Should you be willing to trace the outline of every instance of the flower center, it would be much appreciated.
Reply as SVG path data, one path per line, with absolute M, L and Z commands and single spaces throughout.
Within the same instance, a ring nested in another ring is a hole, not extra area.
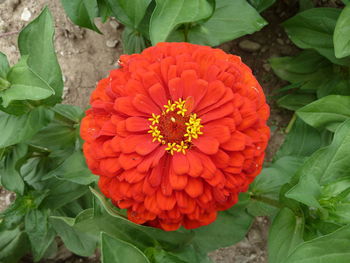
M 147 133 L 151 133 L 154 141 L 158 141 L 162 143 L 167 145 L 166 150 L 172 155 L 176 152 L 181 152 L 186 155 L 186 150 L 190 148 L 192 144 L 192 139 L 197 139 L 199 134 L 200 135 L 204 133 L 200 130 L 204 126 L 200 124 L 201 119 L 197 118 L 197 114 L 186 114 L 187 110 L 185 106 L 186 101 L 181 99 L 174 102 L 173 103 L 169 100 L 167 105 L 164 105 L 164 109 L 160 115 L 153 114 L 149 121 L 151 121 L 150 129 Z

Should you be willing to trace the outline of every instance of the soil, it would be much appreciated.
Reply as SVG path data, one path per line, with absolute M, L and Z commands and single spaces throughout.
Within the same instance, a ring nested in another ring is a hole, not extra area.
M 44 6 L 48 6 L 54 17 L 56 33 L 55 38 L 55 45 L 58 58 L 64 76 L 65 94 L 65 103 L 75 104 L 85 108 L 88 104 L 90 94 L 98 81 L 107 75 L 110 70 L 116 67 L 116 63 L 122 51 L 120 40 L 122 29 L 115 20 L 109 20 L 103 25 L 98 19 L 96 23 L 102 34 L 98 34 L 89 30 L 82 29 L 72 24 L 65 14 L 59 0 L 0 0 L 0 51 L 6 54 L 11 64 L 15 64 L 20 56 L 17 46 L 17 40 L 18 32 L 30 21 L 38 15 Z M 232 41 L 219 46 L 226 51 L 241 56 L 243 61 L 251 67 L 255 75 L 264 89 L 271 108 L 271 116 L 269 122 L 272 131 L 266 161 L 271 161 L 274 154 L 284 139 L 283 131 L 290 119 L 290 113 L 279 109 L 271 98 L 275 91 L 286 84 L 274 75 L 268 63 L 268 59 L 272 57 L 293 55 L 298 52 L 297 48 L 291 43 L 280 25 L 283 21 L 292 16 L 298 11 L 297 4 L 290 4 L 291 1 L 282 0 L 278 2 L 261 15 L 270 23 L 259 32 Z M 261 217 L 256 219 L 245 239 L 233 246 L 212 252 L 210 256 L 215 263 L 267 263 L 267 236 L 269 223 L 266 218 Z M 98 257 L 86 258 L 81 258 L 73 255 L 61 245 L 57 258 L 44 262 L 99 262 Z M 0 188 L 0 211 L 5 209 L 14 199 L 14 195 Z M 327 4 L 331 5 L 334 1 L 318 1 L 323 5 Z M 247 47 L 247 40 L 253 41 L 249 43 L 251 47 Z M 114 47 L 110 44 L 119 41 Z M 26 262 L 31 262 L 29 258 Z

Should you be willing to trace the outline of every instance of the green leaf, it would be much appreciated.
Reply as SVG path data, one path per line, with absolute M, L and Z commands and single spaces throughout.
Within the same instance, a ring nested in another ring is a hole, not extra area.
M 52 151 L 55 150 L 73 148 L 74 150 L 76 140 L 79 136 L 77 127 L 73 127 L 66 124 L 62 124 L 62 123 L 54 119 L 49 125 L 45 127 L 36 134 L 28 143 L 32 145 L 38 146 Z
M 299 167 L 303 164 L 304 159 L 301 157 L 288 156 L 284 156 L 279 159 L 275 162 L 268 168 L 264 168 L 260 174 L 256 178 L 250 186 L 249 191 L 251 198 L 248 204 L 247 208 L 249 213 L 255 216 L 271 216 L 277 213 L 275 203 L 267 203 L 267 201 L 273 202 L 273 201 L 277 203 L 279 199 L 279 194 L 282 186 L 290 181 Z
M 0 128 L 1 132 L 0 141 L 0 148 L 2 148 L 19 143 L 25 141 L 29 139 L 38 132 L 42 128 L 49 124 L 53 117 L 53 112 L 42 107 L 38 107 L 25 114 L 18 116 L 10 115 L 0 111 Z
M 200 250 L 204 252 L 209 252 L 219 248 L 229 246 L 234 244 L 238 242 L 243 239 L 250 227 L 254 218 L 246 212 L 244 202 L 237 204 L 231 208 L 225 211 L 219 212 L 216 221 L 207 226 L 203 226 L 199 228 L 192 230 L 195 234 L 193 241 Z
M 186 245 L 193 237 L 194 233 L 189 231 L 182 231 L 180 230 L 168 232 L 155 228 L 136 224 L 130 221 L 123 216 L 122 216 L 120 212 L 115 210 L 109 202 L 98 192 L 90 187 L 92 192 L 101 203 L 103 207 L 109 216 L 103 215 L 101 217 L 91 221 L 91 224 L 95 224 L 100 229 L 97 231 L 103 231 L 127 242 L 132 243 L 138 247 L 144 249 L 157 240 L 162 246 L 164 248 L 170 249 L 179 248 L 179 244 Z
M 50 226 L 48 222 L 48 218 L 47 213 L 36 209 L 28 212 L 25 217 L 25 231 L 29 238 L 32 250 L 34 257 L 34 261 L 37 262 L 42 258 L 45 252 L 51 244 L 55 236 L 55 232 Z
M 350 240 L 350 226 L 345 226 L 332 233 L 312 240 L 301 244 L 297 246 L 293 253 L 283 262 L 287 263 L 340 263 L 348 263 L 350 256 L 350 249 L 348 244 L 348 240 Z
M 59 180 L 55 178 L 52 178 L 46 181 L 45 188 L 50 190 L 48 195 L 43 202 L 42 205 L 43 208 L 52 209 L 52 210 L 60 208 L 65 205 L 79 198 L 88 192 L 90 190 L 85 186 L 70 182 L 69 181 Z
M 11 85 L 10 87 L 5 90 L 0 92 L 3 101 L 2 103 L 4 107 L 7 107 L 12 101 L 17 100 L 39 100 L 47 98 L 55 94 L 54 89 L 47 83 L 28 66 L 27 62 L 28 58 L 27 56 L 23 56 L 19 62 L 9 71 L 7 78 Z
M 28 66 L 44 81 L 55 90 L 55 95 L 45 100 L 44 103 L 51 105 L 61 101 L 63 89 L 63 83 L 61 70 L 57 60 L 53 44 L 54 28 L 52 17 L 47 7 L 45 8 L 40 15 L 26 26 L 21 32 L 18 39 L 18 44 L 21 55 L 22 56 L 28 55 Z M 76 2 L 75 0 L 70 2 Z
M 331 131 L 335 131 L 338 126 L 342 123 L 350 118 L 350 96 L 330 95 L 320 99 L 310 104 L 305 106 L 297 111 L 297 115 L 304 121 L 308 124 L 316 128 L 326 128 Z
M 83 27 L 91 29 L 99 33 L 100 33 L 99 29 L 95 26 L 94 19 L 99 16 L 99 12 L 97 0 L 73 0 L 75 1 L 67 0 L 61 0 L 61 2 L 66 12 L 69 17 L 75 24 L 80 26 Z
M 280 78 L 288 81 L 292 83 L 297 83 L 304 82 L 310 80 L 311 76 L 315 73 L 320 69 L 331 64 L 324 57 L 320 56 L 317 52 L 310 50 L 306 50 L 301 52 L 295 57 L 276 57 L 269 60 L 271 66 L 275 74 Z
M 251 5 L 250 6 L 246 0 L 237 0 L 233 1 L 229 0 L 221 0 L 216 2 L 216 9 L 210 19 L 203 23 L 200 23 L 190 28 L 188 35 L 188 41 L 191 43 L 205 45 L 216 46 L 224 42 L 258 31 L 267 24 L 267 23 Z
M 8 73 L 10 69 L 9 62 L 8 64 L 7 56 L 1 52 L 0 53 L 0 78 L 6 79 Z
M 123 32 L 122 35 L 123 51 L 128 54 L 141 53 L 147 46 L 146 40 L 139 32 L 134 30 L 134 29 L 127 27 L 125 27 Z
M 72 105 L 64 104 L 56 104 L 52 109 L 53 111 L 66 118 L 76 123 L 79 123 L 82 118 L 84 113 L 82 109 L 80 107 Z
M 302 11 L 313 8 L 314 6 L 314 2 L 313 4 L 312 0 L 299 0 L 299 10 Z
M 147 8 L 151 2 L 151 0 L 116 0 L 118 1 L 120 6 L 125 13 L 129 18 L 133 26 L 133 28 L 137 28 L 139 24 L 144 16 L 146 12 Z
M 320 132 L 314 128 L 308 125 L 304 122 L 298 118 L 295 122 L 291 131 L 287 135 L 283 144 L 279 150 L 276 154 L 274 158 L 278 159 L 282 157 L 287 156 L 307 157 L 309 156 L 321 147 L 329 145 L 331 141 L 332 137 L 332 133 L 326 131 Z
M 344 177 L 349 176 L 350 166 L 349 152 L 350 150 L 350 119 L 337 128 L 333 141 L 329 146 L 322 148 L 314 153 L 305 163 L 300 169 L 297 174 L 300 179 L 298 183 L 293 188 L 287 192 L 286 196 L 310 206 L 321 208 L 321 207 L 318 201 L 321 195 L 321 186 Z
M 335 56 L 338 58 L 342 58 L 350 55 L 350 6 L 346 6 L 342 11 L 337 21 L 334 33 L 333 39 L 335 52 Z
M 278 214 L 275 218 L 269 230 L 268 247 L 269 263 L 278 263 L 285 262 L 285 260 L 291 253 L 297 245 L 303 242 L 304 219 L 295 215 L 290 209 L 284 207 Z
M 175 29 L 180 25 L 184 23 L 196 22 L 203 19 L 208 18 L 212 13 L 212 7 L 207 0 L 180 0 L 176 1 L 170 0 L 156 0 L 156 7 L 152 15 L 150 23 L 150 39 L 153 45 L 157 43 L 166 41 L 171 32 Z
M 62 240 L 67 248 L 74 253 L 81 256 L 87 257 L 92 255 L 95 251 L 97 245 L 97 241 L 94 237 L 76 229 L 73 224 L 68 224 L 64 221 L 58 218 L 53 218 L 49 219 L 55 230 Z
M 259 13 L 263 11 L 275 3 L 276 0 L 249 0 L 249 1 L 252 5 Z
M 103 22 L 104 24 L 107 20 L 112 14 L 111 8 L 110 7 L 108 3 L 104 0 L 97 0 L 98 5 L 99 15 L 97 16 L 101 17 L 102 24 Z
M 50 172 L 47 176 L 49 177 L 54 176 L 62 180 L 66 180 L 78 184 L 87 185 L 97 181 L 97 176 L 93 175 L 89 169 L 88 169 L 86 164 L 85 159 L 81 150 L 77 150 L 59 166 L 55 169 Z
M 14 146 L 11 152 L 5 157 L 3 165 L 0 164 L 1 185 L 5 187 L 7 190 L 15 192 L 18 194 L 23 195 L 25 186 L 23 179 L 18 169 L 17 164 L 26 156 L 28 148 L 25 144 L 19 144 Z
M 138 248 L 131 244 L 119 239 L 112 237 L 102 231 L 101 236 L 101 251 L 102 263 L 116 262 L 117 263 L 127 262 L 144 263 L 150 263 L 146 256 Z
M 313 49 L 320 53 L 320 54 L 336 64 L 347 65 L 350 61 L 342 59 L 337 59 L 334 54 L 333 35 L 337 20 L 340 14 L 340 9 L 332 8 L 312 8 L 299 13 L 285 22 L 283 24 L 288 35 L 293 42 L 299 47 L 303 49 Z
M 29 244 L 27 236 L 23 231 L 22 232 L 18 226 L 17 228 L 10 230 L 0 231 L 0 262 L 9 263 L 15 263 L 19 261 L 21 257 L 25 255 L 28 252 L 29 248 Z
M 294 93 L 292 94 L 288 94 L 284 96 L 277 100 L 277 103 L 279 107 L 285 108 L 289 110 L 295 111 L 302 107 L 311 103 L 317 99 L 315 95 L 313 94 L 298 93 Z

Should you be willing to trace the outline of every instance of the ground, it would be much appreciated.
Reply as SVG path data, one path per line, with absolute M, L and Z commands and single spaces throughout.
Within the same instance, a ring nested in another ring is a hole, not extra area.
M 18 60 L 19 54 L 17 43 L 18 32 L 31 20 L 36 17 L 44 6 L 48 5 L 54 17 L 56 33 L 55 38 L 55 45 L 59 62 L 63 72 L 65 89 L 65 102 L 83 107 L 87 106 L 90 94 L 98 80 L 108 75 L 109 70 L 115 68 L 118 58 L 122 52 L 122 46 L 120 39 L 122 28 L 115 20 L 109 20 L 104 24 L 97 21 L 98 26 L 102 33 L 100 34 L 74 26 L 64 13 L 59 0 L 0 0 L 0 51 L 6 54 L 12 66 Z M 251 67 L 255 75 L 264 89 L 271 107 L 271 116 L 269 123 L 272 133 L 266 160 L 271 161 L 274 154 L 283 140 L 283 130 L 290 118 L 290 114 L 277 108 L 271 98 L 275 91 L 285 84 L 274 75 L 268 63 L 268 59 L 272 57 L 292 55 L 296 53 L 297 49 L 288 39 L 280 23 L 297 12 L 297 4 L 289 4 L 294 1 L 280 0 L 274 6 L 261 15 L 270 23 L 262 30 L 252 35 L 246 36 L 219 46 L 226 51 L 241 56 L 243 61 Z M 257 218 L 245 239 L 231 247 L 220 249 L 210 254 L 211 258 L 218 263 L 267 263 L 267 236 L 269 223 L 266 218 Z M 74 256 L 62 246 L 59 255 L 54 259 L 46 262 L 99 262 L 95 257 L 85 259 Z M 0 211 L 10 204 L 14 196 L 0 188 Z M 332 5 L 334 1 L 318 1 Z

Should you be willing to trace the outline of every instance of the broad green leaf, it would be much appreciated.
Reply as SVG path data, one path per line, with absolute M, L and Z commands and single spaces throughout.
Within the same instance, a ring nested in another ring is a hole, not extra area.
M 332 137 L 332 133 L 328 131 L 319 132 L 318 130 L 308 125 L 304 122 L 298 118 L 295 122 L 291 131 L 287 134 L 284 142 L 277 153 L 276 153 L 274 158 L 278 159 L 285 156 L 307 157 L 309 156 L 321 147 L 329 145 L 331 141 Z
M 314 2 L 313 4 L 312 0 L 299 0 L 299 11 L 302 11 L 313 8 L 314 6 Z
M 26 156 L 28 148 L 26 144 L 19 144 L 14 146 L 10 153 L 6 156 L 4 160 L 2 166 L 0 163 L 0 173 L 1 185 L 5 187 L 7 190 L 15 192 L 20 195 L 23 195 L 25 186 L 23 179 L 17 167 L 18 162 L 20 162 L 22 158 Z
M 99 12 L 97 0 L 73 0 L 75 1 L 67 0 L 61 0 L 61 2 L 66 12 L 69 17 L 75 24 L 80 26 L 83 27 L 91 29 L 99 33 L 100 33 L 94 22 L 94 19 L 99 16 Z
M 114 17 L 124 25 L 129 27 L 134 28 L 134 24 L 133 23 L 121 6 L 119 2 L 121 0 L 104 0 L 108 3 Z
M 315 95 L 314 94 L 296 93 L 291 93 L 293 94 L 288 94 L 284 96 L 277 100 L 277 103 L 279 107 L 285 108 L 289 110 L 295 111 L 302 107 L 311 103 L 317 99 Z
M 275 74 L 282 79 L 294 83 L 304 82 L 310 80 L 310 76 L 315 73 L 321 68 L 322 68 L 331 64 L 323 57 L 316 52 L 311 50 L 306 50 L 301 52 L 297 56 L 293 57 L 276 57 L 269 60 L 271 66 Z
M 138 32 L 131 28 L 125 26 L 122 36 L 123 49 L 124 53 L 130 54 L 137 53 L 141 53 L 147 46 L 147 40 Z
M 143 252 L 133 245 L 117 238 L 109 236 L 109 235 L 103 232 L 101 234 L 101 251 L 102 263 L 108 263 L 112 262 L 119 263 L 127 262 L 140 263 L 150 263 L 150 262 Z
M 284 262 L 285 263 L 348 263 L 350 256 L 350 250 L 348 241 L 350 240 L 350 226 L 345 226 L 332 233 L 312 240 L 301 244 L 298 246 L 296 248 L 293 252 Z
M 28 143 L 32 145 L 39 146 L 51 150 L 57 150 L 61 149 L 74 148 L 76 140 L 79 136 L 79 132 L 77 128 L 57 120 L 53 120 L 50 124 L 39 131 Z
M 321 193 L 321 197 L 319 201 L 322 207 L 328 211 L 321 219 L 333 222 L 337 224 L 350 224 L 350 178 L 342 178 L 341 179 L 330 183 L 322 187 Z
M 46 180 L 45 188 L 49 190 L 48 196 L 45 199 L 42 204 L 42 207 L 53 210 L 60 208 L 65 205 L 79 198 L 88 192 L 90 190 L 85 186 L 74 183 L 67 181 L 60 180 L 55 178 L 50 178 L 52 179 Z
M 321 208 L 321 207 L 318 201 L 321 195 L 321 186 L 344 177 L 348 177 L 350 174 L 350 156 L 349 152 L 350 146 L 350 120 L 349 120 L 339 126 L 335 133 L 333 141 L 329 146 L 322 148 L 314 153 L 304 164 L 297 173 L 299 181 L 292 189 L 287 192 L 286 196 L 310 206 Z
M 134 28 L 136 29 L 144 16 L 146 12 L 147 8 L 151 2 L 151 0 L 116 0 L 118 1 L 120 6 L 125 13 L 129 18 Z
M 216 221 L 207 226 L 203 226 L 192 231 L 196 234 L 195 235 L 192 242 L 202 251 L 206 253 L 222 247 L 230 246 L 238 242 L 243 239 L 250 227 L 254 218 L 245 211 L 245 206 L 243 202 L 237 204 L 228 210 L 219 212 Z
M 184 23 L 189 23 L 198 21 L 209 17 L 212 13 L 212 7 L 207 0 L 180 0 L 176 1 L 170 0 L 156 0 L 156 7 L 152 15 L 150 23 L 150 39 L 153 45 L 157 43 L 166 41 L 170 33 L 180 25 Z
M 53 117 L 53 112 L 42 107 L 38 107 L 33 109 L 29 112 L 20 116 L 10 115 L 0 111 L 0 128 L 1 132 L 0 141 L 0 148 L 6 147 L 12 145 L 25 141 L 29 139 L 45 126 L 49 124 Z
M 273 215 L 277 212 L 275 206 L 279 199 L 279 194 L 282 186 L 290 181 L 299 167 L 303 164 L 303 157 L 285 156 L 279 159 L 273 163 L 270 167 L 264 168 L 260 174 L 256 178 L 250 186 L 249 191 L 251 195 L 251 199 L 248 204 L 247 208 L 249 213 L 255 216 L 269 216 Z M 275 202 L 273 203 L 267 203 L 269 202 Z
M 45 8 L 40 15 L 26 26 L 21 32 L 18 39 L 18 44 L 21 55 L 22 56 L 28 55 L 28 66 L 38 75 L 51 87 L 55 90 L 55 95 L 45 100 L 44 102 L 51 105 L 61 101 L 63 89 L 63 83 L 61 70 L 57 60 L 53 44 L 54 28 L 52 17 L 47 7 Z M 75 0 L 70 2 L 76 2 Z
M 331 131 L 335 131 L 338 126 L 342 123 L 350 118 L 350 96 L 329 95 L 301 108 L 297 111 L 297 115 L 304 121 L 308 124 L 316 128 L 326 128 Z
M 56 218 L 52 218 L 50 221 L 53 227 L 64 243 L 67 248 L 74 253 L 78 255 L 86 257 L 90 256 L 94 253 L 97 246 L 97 241 L 94 237 L 76 229 L 73 224 L 71 225 L 60 219 Z
M 350 55 L 350 6 L 346 6 L 342 11 L 337 21 L 335 28 L 333 39 L 335 52 L 335 56 L 338 58 L 343 58 Z
M 11 85 L 8 89 L 0 92 L 0 97 L 2 97 L 2 103 L 4 107 L 7 107 L 10 103 L 15 100 L 38 100 L 45 99 L 55 94 L 54 89 L 30 68 L 27 63 L 28 57 L 24 55 L 19 62 L 14 66 L 11 69 L 8 74 L 7 78 Z
M 273 221 L 269 231 L 268 243 L 268 247 L 269 263 L 278 263 L 285 262 L 285 260 L 291 253 L 297 245 L 303 242 L 304 220 L 303 218 L 296 215 L 288 208 L 283 208 L 278 214 Z
M 104 24 L 107 20 L 112 14 L 111 8 L 110 7 L 108 3 L 104 0 L 97 0 L 98 5 L 99 15 L 97 16 L 101 17 L 102 24 L 103 22 Z
M 264 168 L 260 174 L 256 178 L 253 182 L 250 187 L 250 192 L 255 196 L 265 196 L 274 199 L 278 199 L 280 187 L 286 183 L 288 183 L 298 169 L 304 162 L 304 158 L 300 157 L 288 156 L 284 156 L 279 159 L 273 163 L 270 167 Z
M 155 228 L 136 224 L 128 220 L 112 207 L 112 205 L 97 191 L 91 188 L 92 192 L 101 203 L 108 215 L 102 215 L 101 217 L 97 217 L 91 220 L 88 224 L 94 224 L 95 228 L 87 227 L 93 231 L 102 231 L 121 239 L 127 242 L 132 243 L 142 250 L 148 247 L 157 240 L 165 249 L 170 249 L 179 248 L 180 243 L 182 247 L 192 240 L 194 233 L 189 231 L 184 231 L 180 230 L 168 232 Z M 243 223 L 247 225 L 247 222 Z M 85 225 L 83 229 L 86 229 Z
M 216 2 L 216 9 L 210 19 L 203 23 L 200 23 L 190 28 L 188 35 L 188 41 L 191 43 L 205 45 L 216 46 L 224 42 L 258 31 L 267 24 L 267 23 L 251 5 L 245 0 L 237 0 L 233 1 L 229 0 L 221 0 Z
M 334 63 L 342 65 L 347 65 L 350 61 L 342 59 L 337 59 L 334 54 L 333 35 L 337 20 L 342 10 L 334 8 L 312 8 L 299 13 L 285 22 L 283 24 L 288 35 L 293 42 L 299 47 L 303 49 L 313 49 Z
M 263 11 L 269 7 L 273 4 L 274 4 L 276 0 L 249 0 L 249 1 L 252 5 L 259 13 Z
M 51 227 L 48 222 L 48 217 L 47 213 L 36 209 L 31 211 L 26 214 L 25 219 L 25 231 L 29 238 L 35 262 L 38 262 L 43 256 L 45 252 L 51 244 L 55 236 L 55 232 Z
M 97 181 L 97 176 L 93 175 L 89 169 L 88 169 L 86 164 L 85 159 L 81 150 L 77 150 L 58 167 L 50 172 L 47 177 L 54 176 L 58 178 L 58 179 L 65 180 L 78 184 L 87 185 L 93 182 Z
M 0 232 L 0 262 L 9 263 L 17 263 L 20 259 L 23 256 L 28 252 L 29 248 L 29 242 L 26 234 L 17 227 L 17 228 L 11 230 L 1 231 Z
M 10 68 L 7 58 L 7 56 L 1 52 L 0 53 L 0 78 L 5 79 L 6 79 L 7 75 L 8 71 L 9 73 Z
M 84 113 L 82 109 L 80 107 L 72 105 L 64 104 L 56 104 L 52 109 L 53 111 L 66 118 L 76 123 L 79 123 Z

